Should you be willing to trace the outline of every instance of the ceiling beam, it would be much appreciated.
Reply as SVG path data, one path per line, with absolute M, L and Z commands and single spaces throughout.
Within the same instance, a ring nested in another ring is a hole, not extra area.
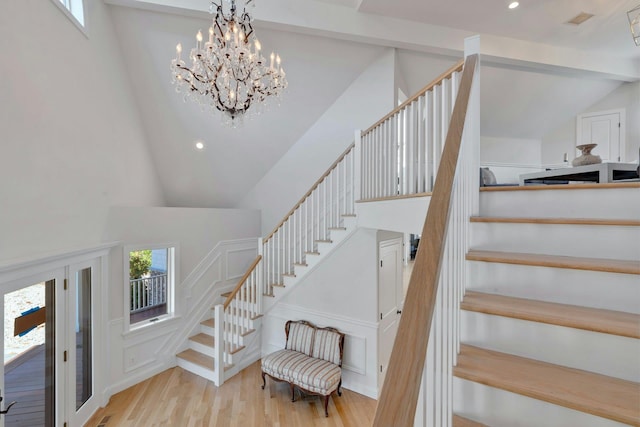
M 476 34 L 468 31 L 360 12 L 355 8 L 332 3 L 312 0 L 277 0 L 261 1 L 257 0 L 255 10 L 256 26 L 261 27 L 412 50 L 462 58 L 464 39 Z M 640 60 L 605 56 L 600 52 L 591 52 L 481 33 L 481 52 L 483 60 L 498 64 L 543 70 L 547 72 L 628 81 L 640 80 Z M 104 0 L 110 4 L 195 17 L 209 18 L 208 0 Z

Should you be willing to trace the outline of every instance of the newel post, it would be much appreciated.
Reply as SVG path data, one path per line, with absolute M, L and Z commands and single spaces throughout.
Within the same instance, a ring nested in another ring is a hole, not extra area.
M 361 199 L 361 181 L 362 173 L 361 175 L 362 159 L 362 131 L 358 129 L 355 131 L 354 140 L 354 161 L 353 180 L 354 204 Z
M 216 386 L 221 386 L 224 382 L 224 351 L 225 345 L 223 332 L 224 316 L 224 307 L 221 303 L 214 307 L 214 328 L 215 332 L 214 337 L 215 348 L 214 365 L 214 374 Z
M 263 314 L 263 303 L 265 290 L 264 269 L 264 246 L 262 237 L 258 237 L 257 242 L 257 254 L 263 258 L 256 267 L 257 270 L 256 275 L 257 284 L 256 288 L 258 289 L 259 294 L 256 298 L 257 304 L 257 311 L 259 314 Z
M 463 136 L 463 145 L 470 155 L 468 167 L 472 172 L 470 178 L 470 188 L 473 189 L 473 197 L 471 197 L 471 204 L 470 215 L 475 216 L 479 215 L 479 193 L 477 190 L 480 185 L 479 179 L 480 161 L 480 73 L 480 53 L 481 47 L 479 34 L 471 37 L 466 38 L 464 42 L 464 52 L 465 58 L 470 55 L 479 54 L 479 61 L 477 65 L 473 83 L 470 94 L 468 103 L 467 114 Z

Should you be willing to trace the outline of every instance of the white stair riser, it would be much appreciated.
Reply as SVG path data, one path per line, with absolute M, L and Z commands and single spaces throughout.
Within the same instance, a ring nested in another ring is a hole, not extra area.
M 622 427 L 626 425 L 620 423 L 535 399 L 454 377 L 454 412 L 461 415 L 481 422 L 493 427 Z
M 207 346 L 195 341 L 191 340 L 188 341 L 189 348 L 206 355 L 212 357 L 216 356 L 215 355 L 215 349 L 212 347 Z
M 518 265 L 472 261 L 467 263 L 469 268 L 469 279 L 466 289 L 531 299 L 636 313 L 640 314 L 640 276 L 631 274 L 613 273 L 557 268 Z
M 178 356 L 177 360 L 178 366 L 190 372 L 212 381 L 216 380 L 215 379 L 213 368 L 209 369 L 206 369 L 201 366 L 180 358 Z
M 211 336 L 215 336 L 215 329 L 212 327 L 206 326 L 202 324 L 200 324 L 200 332 Z
M 480 347 L 560 365 L 594 372 L 633 381 L 640 382 L 640 340 L 601 333 L 486 314 L 461 310 L 461 342 Z
M 640 219 L 640 188 L 607 188 L 601 189 L 513 191 L 480 192 L 480 216 L 488 216 L 519 217 L 566 218 L 633 219 Z
M 640 260 L 640 227 L 621 226 L 537 224 L 490 223 L 472 223 L 472 247 L 476 249 L 556 255 L 627 260 Z

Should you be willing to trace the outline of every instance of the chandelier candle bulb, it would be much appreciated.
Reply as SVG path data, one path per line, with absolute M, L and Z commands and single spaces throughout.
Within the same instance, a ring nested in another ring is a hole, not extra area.
M 176 46 L 176 52 L 177 54 L 176 61 L 180 61 L 181 59 L 182 46 L 181 43 L 178 43 Z

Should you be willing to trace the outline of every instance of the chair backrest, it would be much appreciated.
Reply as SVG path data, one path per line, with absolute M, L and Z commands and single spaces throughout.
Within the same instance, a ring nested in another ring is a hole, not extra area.
M 341 366 L 342 362 L 345 334 L 336 329 L 331 327 L 319 328 L 307 321 L 302 320 L 294 321 L 286 321 L 285 327 L 286 339 L 286 349 L 301 352 L 309 356 L 321 359 Z
M 286 338 L 286 344 L 285 348 L 291 350 L 301 352 L 309 356 L 312 356 L 313 337 L 314 339 L 315 326 L 308 322 L 304 321 L 288 321 L 285 326 Z

